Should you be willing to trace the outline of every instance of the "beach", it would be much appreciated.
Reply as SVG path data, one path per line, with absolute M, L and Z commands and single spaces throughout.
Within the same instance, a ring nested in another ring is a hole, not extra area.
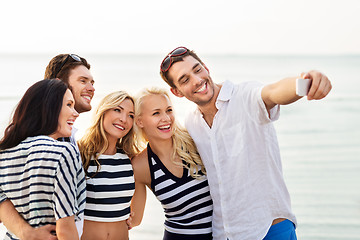
M 324 72 L 332 81 L 333 89 L 329 96 L 321 101 L 308 101 L 304 98 L 293 104 L 281 107 L 280 119 L 274 123 L 277 132 L 283 166 L 284 178 L 291 196 L 293 211 L 297 217 L 298 225 L 297 230 L 298 240 L 354 240 L 360 237 L 360 129 L 357 125 L 360 121 L 360 56 L 277 56 L 205 55 L 201 58 L 206 64 L 214 81 L 219 82 L 230 80 L 235 82 L 250 81 L 258 81 L 268 83 L 290 76 L 296 76 L 302 72 L 314 69 Z M 159 76 L 159 65 L 163 56 L 159 55 L 89 55 L 84 56 L 92 66 L 91 70 L 95 80 L 95 96 L 91 105 L 96 106 L 102 97 L 115 90 L 125 90 L 132 94 L 144 87 L 155 85 L 169 89 Z M 26 55 L 22 54 L 0 55 L 1 88 L 0 93 L 0 126 L 1 136 L 9 120 L 12 111 L 27 88 L 35 82 L 42 79 L 47 63 L 55 54 Z M 143 223 L 130 231 L 130 239 L 139 240 L 162 239 L 164 215 L 161 206 L 149 190 L 148 197 Z M 196 106 L 186 100 L 173 97 L 175 113 L 182 124 L 187 112 Z M 92 112 L 81 114 L 75 125 L 79 130 L 76 137 L 79 138 L 90 123 Z M 6 229 L 0 225 L 0 240 Z

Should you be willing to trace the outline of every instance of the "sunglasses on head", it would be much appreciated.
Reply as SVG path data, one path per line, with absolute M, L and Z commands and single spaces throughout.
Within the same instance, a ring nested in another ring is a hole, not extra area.
M 172 64 L 173 63 L 172 58 L 173 57 L 179 56 L 185 54 L 188 50 L 184 47 L 177 47 L 166 56 L 163 60 L 160 67 L 161 71 L 164 72 L 168 71 Z
M 64 61 L 61 64 L 57 69 L 55 72 L 54 78 L 56 78 L 58 74 L 61 70 L 62 68 L 70 58 L 74 61 L 78 62 L 82 62 L 81 58 L 78 55 L 74 54 L 68 54 Z

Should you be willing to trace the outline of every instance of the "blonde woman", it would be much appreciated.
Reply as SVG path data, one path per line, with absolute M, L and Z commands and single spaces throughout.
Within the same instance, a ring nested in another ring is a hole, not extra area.
M 146 186 L 151 189 L 164 208 L 165 216 L 165 221 L 164 226 L 165 228 L 163 240 L 173 240 L 212 239 L 211 233 L 212 217 L 212 202 L 206 177 L 204 174 L 204 167 L 193 141 L 188 133 L 176 123 L 170 98 L 166 90 L 154 88 L 144 90 L 138 97 L 135 104 L 136 122 L 137 129 L 139 130 L 138 138 L 140 143 L 147 145 L 145 149 L 132 160 L 135 178 L 136 189 L 131 206 L 135 214 L 132 220 L 133 226 L 139 225 L 142 219 L 146 200 Z
M 80 141 L 78 142 L 85 171 L 87 177 L 86 182 L 87 194 L 85 212 L 84 232 L 81 239 L 84 240 L 92 240 L 111 239 L 123 240 L 128 239 L 128 227 L 125 221 L 129 218 L 130 210 L 130 202 L 135 189 L 134 178 L 130 158 L 134 156 L 138 151 L 134 143 L 134 133 L 133 129 L 134 115 L 134 100 L 130 95 L 122 91 L 108 94 L 100 103 L 96 110 L 94 120 L 92 124 Z

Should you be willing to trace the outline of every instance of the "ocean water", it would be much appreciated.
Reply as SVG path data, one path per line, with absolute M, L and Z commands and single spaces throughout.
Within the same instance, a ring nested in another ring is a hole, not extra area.
M 215 82 L 230 80 L 237 82 L 253 80 L 269 83 L 288 76 L 294 76 L 304 71 L 315 69 L 324 72 L 332 81 L 333 89 L 327 98 L 320 101 L 308 101 L 304 98 L 293 104 L 281 107 L 281 118 L 275 123 L 282 156 L 284 177 L 291 195 L 293 210 L 298 220 L 297 239 L 308 240 L 351 240 L 360 239 L 360 130 L 359 126 L 360 120 L 360 56 L 253 56 L 203 55 L 199 53 L 208 67 Z M 93 106 L 97 105 L 100 99 L 108 93 L 117 90 L 126 90 L 134 95 L 141 88 L 154 85 L 169 88 L 161 79 L 158 72 L 162 55 L 86 55 L 87 60 L 91 63 L 96 88 Z M 0 128 L 1 136 L 13 109 L 26 89 L 37 80 L 41 80 L 46 66 L 53 55 L 9 55 L 0 55 L 1 86 L 0 91 Z M 164 217 L 161 206 L 148 190 L 148 200 L 142 224 L 130 231 L 130 238 L 136 240 L 162 239 Z M 186 114 L 194 105 L 186 100 L 173 97 L 173 102 L 177 117 L 182 122 Z M 75 125 L 79 128 L 78 138 L 90 123 L 92 112 L 82 114 Z M 0 239 L 6 229 L 0 224 Z

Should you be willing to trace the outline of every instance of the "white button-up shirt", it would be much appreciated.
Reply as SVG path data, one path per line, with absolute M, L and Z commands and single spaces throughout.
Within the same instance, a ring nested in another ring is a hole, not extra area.
M 279 149 L 275 130 L 271 122 L 279 118 L 279 106 L 274 107 L 270 112 L 270 117 L 261 96 L 262 84 L 255 82 L 247 82 L 236 86 L 227 80 L 222 86 L 216 102 L 217 111 L 210 129 L 198 108 L 194 113 L 188 115 L 186 122 L 187 129 L 194 140 L 206 168 L 211 195 L 213 199 L 213 236 L 215 240 L 235 239 L 244 240 L 254 240 L 263 239 L 267 233 L 274 219 L 279 218 L 287 218 L 296 224 L 296 219 L 291 210 L 290 197 L 283 178 Z

